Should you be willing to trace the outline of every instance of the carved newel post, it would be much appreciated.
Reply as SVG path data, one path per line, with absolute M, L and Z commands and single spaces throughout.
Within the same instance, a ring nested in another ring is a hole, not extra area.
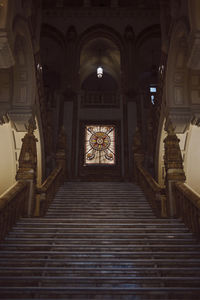
M 138 127 L 137 126 L 135 133 L 133 137 L 133 144 L 132 148 L 133 152 L 133 156 L 134 174 L 134 179 L 137 183 L 138 182 L 137 175 L 137 165 L 139 165 L 143 164 L 144 158 L 144 154 L 142 144 L 142 140 L 140 131 Z
M 186 179 L 183 167 L 183 161 L 179 144 L 179 140 L 176 135 L 172 124 L 170 120 L 166 130 L 168 134 L 164 141 L 165 150 L 164 161 L 166 173 L 165 181 L 167 193 L 167 212 L 169 216 L 173 217 L 177 216 L 176 207 L 176 202 L 173 193 L 173 187 L 174 183 L 178 181 L 181 182 L 185 182 Z
M 62 166 L 63 172 L 63 179 L 65 180 L 67 177 L 66 160 L 66 135 L 64 127 L 62 126 L 59 133 L 57 145 L 56 159 L 56 163 L 61 166 Z
M 16 180 L 19 181 L 25 181 L 29 183 L 29 196 L 27 208 L 27 212 L 26 212 L 29 217 L 33 215 L 35 203 L 35 192 L 37 176 L 37 155 L 36 144 L 37 140 L 34 135 L 34 130 L 36 129 L 36 125 L 35 122 L 33 119 L 29 120 L 28 132 L 27 132 L 22 140 L 22 146 L 19 158 L 19 168 L 16 175 Z

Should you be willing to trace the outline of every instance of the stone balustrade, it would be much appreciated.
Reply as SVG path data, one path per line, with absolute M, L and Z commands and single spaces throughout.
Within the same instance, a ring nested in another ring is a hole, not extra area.
M 165 187 L 160 186 L 154 179 L 147 170 L 144 169 L 141 158 L 135 157 L 134 169 L 135 177 L 136 182 L 140 185 L 143 190 L 153 209 L 157 217 L 165 217 L 167 216 L 166 207 L 166 198 Z
M 176 182 L 173 187 L 173 191 L 175 196 L 176 202 L 176 204 L 177 216 L 180 217 L 189 228 L 194 233 L 199 236 L 200 234 L 200 196 L 199 196 L 190 189 L 187 185 L 182 182 Z
M 36 197 L 36 203 L 35 216 L 44 216 L 50 204 L 54 198 L 59 187 L 63 184 L 64 178 L 63 173 L 63 169 L 61 165 L 59 165 L 59 166 L 55 168 L 41 186 L 37 188 Z
M 0 240 L 2 240 L 16 222 L 19 218 L 27 215 L 28 198 L 29 190 L 29 184 L 25 182 L 20 181 L 15 184 L 10 190 L 1 197 L 0 198 Z

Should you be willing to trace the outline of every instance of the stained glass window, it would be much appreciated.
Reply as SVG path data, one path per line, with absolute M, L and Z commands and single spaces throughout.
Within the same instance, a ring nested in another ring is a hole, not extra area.
M 115 164 L 115 126 L 113 125 L 87 125 L 85 128 L 85 157 L 84 159 L 85 165 L 98 164 L 104 164 L 111 165 Z

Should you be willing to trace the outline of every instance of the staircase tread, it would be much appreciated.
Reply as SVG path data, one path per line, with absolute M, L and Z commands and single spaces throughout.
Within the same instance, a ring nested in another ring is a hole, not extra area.
M 152 299 L 168 299 L 173 300 L 191 298 L 197 299 L 200 292 L 200 243 L 180 219 L 157 218 L 152 211 L 151 207 L 139 187 L 131 183 L 116 182 L 112 183 L 105 183 L 67 182 L 59 190 L 45 217 L 36 217 L 31 219 L 24 217 L 18 221 L 0 245 L 0 294 L 0 298 L 25 299 L 70 299 L 81 300 L 94 299 L 93 295 L 101 295 L 99 299 L 128 299 L 134 295 L 142 295 L 142 300 L 147 300 L 150 294 Z M 107 294 L 112 296 L 107 298 Z

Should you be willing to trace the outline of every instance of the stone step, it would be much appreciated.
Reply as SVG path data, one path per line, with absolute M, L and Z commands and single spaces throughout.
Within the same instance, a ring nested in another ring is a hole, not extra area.
M 192 287 L 188 289 L 188 287 L 182 287 L 178 288 L 174 287 L 108 287 L 104 288 L 100 287 L 79 287 L 81 288 L 75 287 L 22 287 L 9 287 L 9 289 L 6 287 L 1 287 L 0 290 L 1 295 L 4 299 L 8 299 L 12 296 L 12 299 L 27 299 L 27 297 L 37 299 L 37 295 L 39 295 L 39 299 L 67 299 L 79 299 L 83 300 L 94 299 L 115 300 L 113 299 L 121 300 L 132 299 L 130 300 L 143 299 L 141 300 L 150 299 L 174 299 L 191 299 L 199 299 L 200 289 L 196 287 Z M 128 295 L 134 295 L 134 298 L 127 298 Z M 100 298 L 96 298 L 97 294 Z M 136 298 L 137 295 L 140 298 Z
M 47 250 L 34 249 L 34 251 L 31 249 L 27 249 L 27 251 L 23 250 L 18 250 L 14 249 L 10 250 L 6 249 L 1 249 L 0 258 L 9 259 L 16 255 L 19 259 L 30 258 L 34 256 L 34 258 L 43 258 L 48 257 L 52 259 L 62 259 L 71 260 L 75 259 L 79 261 L 83 259 L 89 259 L 93 260 L 103 259 L 107 261 L 111 259 L 130 259 L 134 260 L 139 259 L 145 259 L 147 258 L 156 260 L 159 259 L 167 259 L 176 260 L 176 258 L 186 259 L 190 259 L 192 257 L 196 259 L 200 259 L 200 253 L 196 251 L 164 251 L 161 252 L 150 249 L 147 251 L 140 251 L 136 252 L 132 251 L 123 251 L 119 252 L 115 251 L 103 251 L 97 252 L 89 251 L 85 252 L 77 251 L 67 251 L 60 247 L 55 247 L 54 251 L 50 245 Z
M 69 218 L 67 219 L 63 217 L 64 218 L 59 218 L 59 220 L 56 218 L 52 218 L 45 217 L 41 218 L 33 218 L 29 219 L 25 218 L 21 218 L 21 219 L 17 224 L 25 221 L 29 223 L 30 224 L 40 222 L 44 223 L 48 222 L 52 223 L 57 222 L 55 223 L 65 224 L 67 223 L 72 224 L 70 223 L 82 225 L 82 223 L 87 221 L 87 224 L 96 224 L 100 226 L 101 226 L 102 222 L 105 225 L 110 225 L 110 222 L 112 222 L 111 226 L 116 224 L 119 225 L 129 225 L 130 223 L 134 225 L 134 224 L 151 225 L 162 225 L 166 224 L 167 226 L 170 225 L 174 226 L 179 225 L 185 226 L 181 220 L 179 219 L 164 219 L 154 218 L 150 219 L 142 218 L 138 219 L 128 218 L 130 219 L 124 218 L 117 219 L 111 218 L 105 218 L 100 220 L 96 220 L 92 218 L 85 219 L 81 218 Z
M 45 227 L 41 226 L 29 226 L 27 225 L 26 227 L 20 226 L 14 226 L 13 228 L 13 232 L 25 232 L 36 231 L 40 232 L 43 231 L 43 232 L 55 230 L 59 231 L 59 233 L 63 232 L 68 233 L 68 232 L 76 234 L 83 234 L 81 233 L 90 234 L 106 234 L 113 233 L 120 234 L 122 233 L 126 235 L 141 233 L 145 234 L 148 233 L 152 233 L 159 234 L 164 233 L 169 235 L 173 235 L 175 233 L 190 233 L 188 229 L 184 227 L 175 228 L 171 228 L 169 232 L 169 228 L 163 227 L 156 228 L 151 226 L 152 227 L 146 227 L 140 226 L 136 227 L 132 226 L 128 228 L 103 227 L 94 228 L 94 227 L 91 228 L 83 226 L 79 228 L 70 227 L 62 226 L 51 226 L 50 228 L 50 225 Z
M 175 276 L 192 277 L 192 276 L 196 277 L 200 277 L 200 267 L 183 267 L 175 268 L 177 267 L 171 268 L 159 268 L 155 267 L 155 268 L 150 267 L 140 268 L 137 267 L 133 269 L 125 267 L 117 268 L 102 268 L 97 266 L 92 268 L 92 267 L 73 268 L 63 267 L 50 267 L 46 266 L 42 267 L 19 267 L 21 266 L 15 267 L 11 266 L 11 267 L 5 266 L 7 267 L 1 267 L 0 272 L 0 276 L 18 276 L 16 275 L 22 276 L 29 275 L 37 276 L 41 275 L 50 276 L 54 275 L 63 276 L 67 275 L 74 276 L 84 276 L 84 278 L 88 276 L 113 276 L 115 273 L 115 277 L 120 276 L 126 276 L 128 275 L 144 277 L 153 276 Z
M 110 245 L 114 247 L 119 246 L 124 247 L 147 246 L 161 246 L 165 247 L 165 245 L 169 245 L 176 246 L 178 243 L 178 247 L 185 247 L 183 246 L 189 247 L 194 245 L 199 247 L 199 244 L 191 238 L 184 239 L 176 239 L 172 238 L 160 239 L 155 238 L 153 239 L 143 239 L 145 238 L 139 239 L 97 239 L 72 239 L 64 238 L 60 237 L 55 239 L 55 235 L 49 236 L 49 238 L 45 237 L 39 236 L 35 238 L 27 236 L 23 238 L 21 235 L 14 237 L 10 233 L 5 239 L 4 244 L 11 243 L 20 244 L 18 243 L 30 244 L 34 243 L 38 244 L 49 243 L 64 244 L 70 247 L 85 246 L 91 247 L 94 246 L 99 247 L 107 245 L 110 246 Z M 52 240 L 53 237 L 53 242 Z
M 36 287 L 39 285 L 45 287 L 56 287 L 54 288 L 63 287 L 75 287 L 79 288 L 84 287 L 129 287 L 133 287 L 138 284 L 142 287 L 163 287 L 161 286 L 170 287 L 187 287 L 189 288 L 194 287 L 200 283 L 200 277 L 163 277 L 156 276 L 158 277 L 149 276 L 151 277 L 139 276 L 130 276 L 116 277 L 110 276 L 108 277 L 105 275 L 102 277 L 93 276 L 89 277 L 57 276 L 44 276 L 13 276 L 5 277 L 7 276 L 0 277 L 0 287 L 22 287 L 29 286 Z
M 0 245 L 0 299 L 41 299 L 108 300 L 146 300 L 165 299 L 174 300 L 181 299 L 188 300 L 200 298 L 200 245 L 192 233 L 188 230 L 180 219 L 160 219 L 156 218 L 139 188 L 129 183 L 104 184 L 100 183 L 67 183 L 59 191 L 47 214 L 44 218 L 23 218 L 18 222 Z
M 108 224 L 103 223 L 105 224 L 100 223 L 100 224 L 96 223 L 92 224 L 93 223 L 88 223 L 84 224 L 84 228 L 98 228 L 102 229 L 113 228 L 125 229 L 134 228 L 151 228 L 159 230 L 159 228 L 165 228 L 169 231 L 173 230 L 176 225 L 176 229 L 186 229 L 186 227 L 181 223 L 173 224 L 175 223 L 160 223 L 158 228 L 157 224 L 152 224 L 152 222 L 148 223 L 134 222 L 125 224 L 121 223 L 121 224 L 116 223 Z M 30 226 L 39 227 L 53 226 L 51 220 L 44 221 L 42 222 L 35 220 L 30 220 L 30 222 L 28 221 L 21 221 L 16 223 L 18 224 L 12 228 L 17 228 Z M 68 224 L 67 222 L 58 222 L 58 220 L 54 220 L 53 224 L 54 228 L 59 227 L 62 225 L 63 228 L 83 228 L 83 224 L 81 223 L 76 223 L 76 222 Z
M 102 245 L 98 247 L 96 246 L 85 246 L 81 247 L 80 245 L 74 246 L 69 246 L 66 244 L 56 244 L 56 241 L 52 246 L 52 243 L 46 244 L 41 244 L 37 245 L 33 244 L 10 244 L 6 243 L 2 246 L 0 246 L 0 250 L 11 250 L 11 249 L 19 251 L 21 250 L 24 251 L 45 251 L 49 249 L 53 251 L 64 251 L 71 252 L 73 253 L 78 251 L 83 254 L 93 251 L 95 253 L 100 251 L 104 253 L 117 252 L 123 253 L 125 250 L 129 252 L 134 251 L 146 252 L 147 251 L 155 251 L 156 254 L 164 249 L 165 249 L 165 253 L 172 252 L 180 252 L 181 250 L 181 253 L 185 252 L 185 253 L 189 252 L 200 251 L 200 247 L 198 246 L 194 246 L 186 245 L 188 246 L 166 245 L 162 246 L 152 245 L 142 245 L 124 246 L 126 247 L 119 246 L 115 246 L 109 245 L 105 246 Z

